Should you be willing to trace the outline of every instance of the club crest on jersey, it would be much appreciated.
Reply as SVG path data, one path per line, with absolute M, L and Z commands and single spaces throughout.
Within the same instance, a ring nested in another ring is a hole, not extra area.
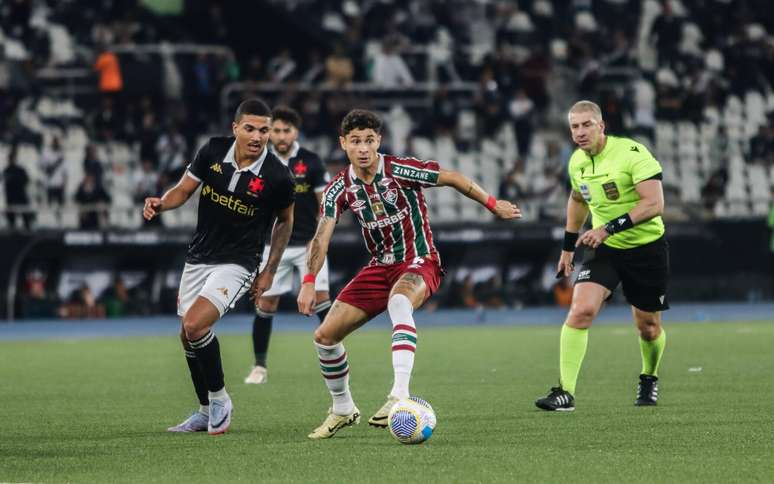
M 620 193 L 616 184 L 613 180 L 602 184 L 606 197 L 610 200 L 616 200 L 620 197 Z
M 384 200 L 388 203 L 392 205 L 395 205 L 397 201 L 398 197 L 398 193 L 396 189 L 390 189 L 385 192 L 382 196 Z
M 365 209 L 367 202 L 363 200 L 355 200 L 350 206 L 350 207 L 353 211 L 354 212 L 358 213 Z
M 247 186 L 248 189 L 247 194 L 252 196 L 257 197 L 260 192 L 264 190 L 265 184 L 263 179 L 256 177 L 249 182 Z
M 210 166 L 210 169 L 215 172 L 219 174 L 222 174 L 222 169 L 221 167 L 218 163 L 214 163 L 214 164 Z
M 293 170 L 294 176 L 298 178 L 304 177 L 306 174 L 308 169 L 306 164 L 302 160 L 298 160 L 298 162 L 294 165 Z

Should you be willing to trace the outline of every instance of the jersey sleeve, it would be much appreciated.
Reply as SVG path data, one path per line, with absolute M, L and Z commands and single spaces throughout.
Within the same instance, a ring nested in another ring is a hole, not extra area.
M 310 182 L 314 192 L 319 192 L 323 191 L 330 181 L 330 177 L 322 161 L 319 157 L 315 157 L 311 165 L 311 170 Z
M 634 157 L 631 162 L 631 175 L 633 184 L 637 184 L 654 176 L 662 172 L 662 168 L 660 164 L 644 146 L 639 144 L 632 147 L 632 152 L 636 147 L 636 153 L 639 153 L 639 156 Z
M 339 216 L 349 207 L 346 201 L 346 191 L 345 182 L 343 177 L 340 173 L 330 182 L 324 190 L 322 196 L 322 202 L 320 206 L 320 216 L 331 218 L 338 221 Z
M 208 167 L 208 154 L 210 146 L 210 141 L 209 141 L 200 147 L 192 162 L 187 166 L 187 172 L 197 181 L 201 182 L 205 177 Z
M 402 186 L 415 189 L 432 187 L 437 185 L 440 171 L 440 167 L 438 162 L 433 160 L 421 160 L 414 158 L 394 158 L 390 161 L 392 177 Z
M 274 197 L 273 204 L 275 210 L 279 210 L 289 207 L 295 200 L 295 183 L 291 175 L 289 170 L 286 169 L 281 171 L 282 175 L 280 177 L 276 194 Z

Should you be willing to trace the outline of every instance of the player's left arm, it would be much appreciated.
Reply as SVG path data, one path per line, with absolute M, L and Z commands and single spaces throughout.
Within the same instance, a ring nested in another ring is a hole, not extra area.
M 460 172 L 440 169 L 436 186 L 449 186 L 453 188 L 463 195 L 483 205 L 500 219 L 508 219 L 521 218 L 521 212 L 518 206 L 506 200 L 497 200 L 494 196 L 489 194 L 475 182 Z
M 267 290 L 271 287 L 274 275 L 278 268 L 281 258 L 290 238 L 292 231 L 293 223 L 294 203 L 289 204 L 291 205 L 276 211 L 276 220 L 271 235 L 270 250 L 266 265 L 261 273 L 255 278 L 251 291 L 257 304 L 258 298 Z

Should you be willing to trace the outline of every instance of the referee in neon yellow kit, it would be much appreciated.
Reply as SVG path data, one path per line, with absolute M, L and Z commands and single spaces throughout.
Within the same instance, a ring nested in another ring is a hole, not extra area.
M 666 295 L 669 270 L 668 244 L 664 239 L 662 173 L 660 164 L 643 145 L 627 138 L 605 135 L 605 126 L 599 106 L 591 101 L 579 101 L 570 108 L 568 117 L 572 138 L 579 148 L 571 156 L 568 169 L 573 190 L 567 204 L 567 218 L 563 249 L 558 265 L 559 275 L 569 276 L 573 270 L 573 257 L 576 246 L 586 245 L 584 260 L 575 282 L 572 305 L 560 333 L 560 385 L 535 402 L 538 408 L 549 411 L 574 411 L 576 382 L 586 350 L 589 328 L 604 303 L 620 283 L 625 297 L 632 307 L 633 318 L 638 331 L 642 358 L 642 366 L 635 404 L 639 406 L 656 405 L 658 396 L 657 373 L 667 338 L 661 324 L 661 311 L 669 308 Z M 579 232 L 591 212 L 593 228 L 579 236 Z

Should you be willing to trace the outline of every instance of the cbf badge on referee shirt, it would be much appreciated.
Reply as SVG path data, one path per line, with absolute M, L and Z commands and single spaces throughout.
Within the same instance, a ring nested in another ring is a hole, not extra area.
M 610 182 L 603 183 L 602 186 L 604 190 L 606 197 L 610 200 L 616 200 L 620 197 L 620 193 L 616 184 L 614 181 L 608 181 Z

